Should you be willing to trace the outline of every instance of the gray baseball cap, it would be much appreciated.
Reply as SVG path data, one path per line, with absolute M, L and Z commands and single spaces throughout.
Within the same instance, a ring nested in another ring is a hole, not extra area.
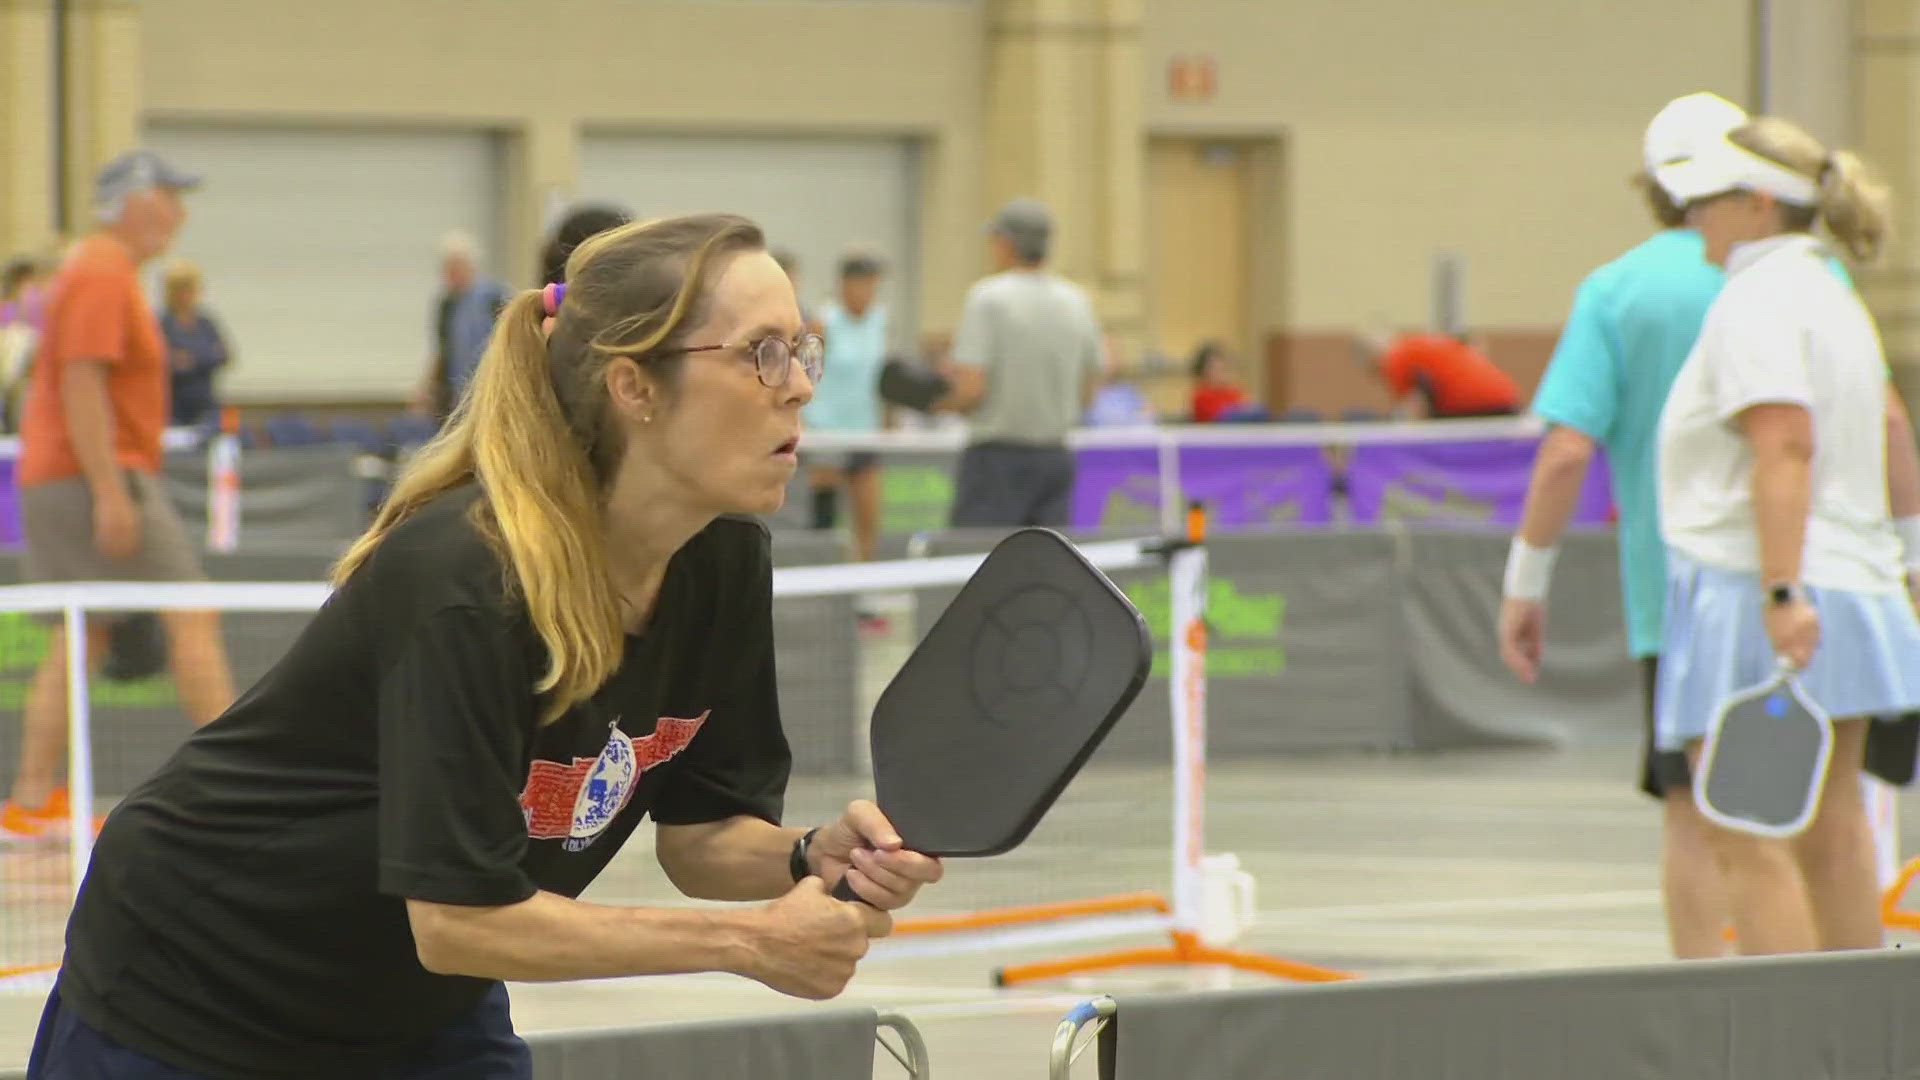
M 1037 258 L 1045 255 L 1052 228 L 1052 217 L 1044 204 L 1030 198 L 1020 198 L 1007 203 L 987 225 L 987 233 L 1005 236 L 1018 252 L 1029 258 Z
M 202 177 L 184 171 L 152 151 L 143 149 L 129 152 L 114 159 L 101 168 L 96 177 L 94 191 L 95 206 L 108 207 L 116 205 L 128 196 L 151 187 L 162 187 L 179 190 L 187 190 L 199 187 Z

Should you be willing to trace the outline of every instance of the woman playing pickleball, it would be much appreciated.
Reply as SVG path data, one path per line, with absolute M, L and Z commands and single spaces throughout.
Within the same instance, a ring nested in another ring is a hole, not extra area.
M 1893 518 L 1886 423 L 1888 382 L 1879 335 L 1861 300 L 1831 268 L 1827 245 L 1812 232 L 1819 223 L 1855 259 L 1872 259 L 1886 235 L 1888 196 L 1850 152 L 1831 153 L 1792 123 L 1770 116 L 1745 123 L 1659 175 L 1728 277 L 1666 399 L 1658 434 L 1658 494 L 1669 581 L 1656 698 L 1658 747 L 1699 755 L 1713 716 L 1733 692 L 1770 679 L 1779 663 L 1798 669 L 1805 691 L 1834 720 L 1831 761 L 1812 822 L 1793 840 L 1768 839 L 1715 826 L 1710 839 L 1726 878 L 1739 948 L 1748 954 L 1877 947 L 1882 940 L 1875 852 L 1858 781 L 1869 717 L 1920 708 L 1920 629 L 1909 599 L 1907 574 L 1920 547 L 1920 517 Z M 1915 503 L 1916 478 L 1892 475 L 1902 503 Z M 1910 453 L 1891 460 L 1910 472 Z
M 530 1078 L 532 1065 L 509 1019 L 504 982 L 718 971 L 811 999 L 837 995 L 892 911 L 942 874 L 937 861 L 908 852 L 873 805 L 854 802 L 837 822 L 812 832 L 779 825 L 790 760 L 774 691 L 769 534 L 749 514 L 777 510 L 795 468 L 801 409 L 820 375 L 821 340 L 805 332 L 792 289 L 751 222 L 726 215 L 627 225 L 587 240 L 568 260 L 568 284 L 519 294 L 502 313 L 475 383 L 444 433 L 417 455 L 371 528 L 341 560 L 334 594 L 280 663 L 109 816 L 69 924 L 66 957 L 37 1039 L 29 1075 L 39 1078 Z M 659 865 L 687 896 L 768 904 L 710 910 L 615 908 L 576 901 L 647 815 L 654 818 Z M 868 904 L 839 903 L 827 893 L 842 877 Z

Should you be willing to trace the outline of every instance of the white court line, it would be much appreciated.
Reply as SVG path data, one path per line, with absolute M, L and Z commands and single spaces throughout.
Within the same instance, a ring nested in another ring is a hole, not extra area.
M 1256 916 L 1255 925 L 1264 926 L 1329 920 L 1410 917 L 1437 915 L 1508 912 L 1513 913 L 1577 910 L 1593 908 L 1621 908 L 1660 903 L 1661 897 L 1657 890 L 1620 890 L 1615 891 L 1490 898 L 1471 898 L 1448 900 L 1394 902 L 1299 908 L 1263 909 Z

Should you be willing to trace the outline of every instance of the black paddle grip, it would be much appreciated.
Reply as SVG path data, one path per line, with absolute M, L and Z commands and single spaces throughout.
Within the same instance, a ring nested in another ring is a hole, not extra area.
M 867 903 L 852 890 L 844 875 L 832 890 L 832 895 L 835 899 L 845 902 Z

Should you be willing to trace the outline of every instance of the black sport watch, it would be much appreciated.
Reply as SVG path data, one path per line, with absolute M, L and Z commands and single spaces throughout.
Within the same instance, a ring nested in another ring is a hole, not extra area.
M 1774 606 L 1781 606 L 1807 599 L 1803 590 L 1798 584 L 1777 584 L 1770 587 L 1768 591 L 1769 602 Z
M 790 853 L 789 870 L 796 884 L 812 874 L 808 858 L 808 850 L 812 839 L 819 830 L 817 827 L 809 830 L 796 840 Z

